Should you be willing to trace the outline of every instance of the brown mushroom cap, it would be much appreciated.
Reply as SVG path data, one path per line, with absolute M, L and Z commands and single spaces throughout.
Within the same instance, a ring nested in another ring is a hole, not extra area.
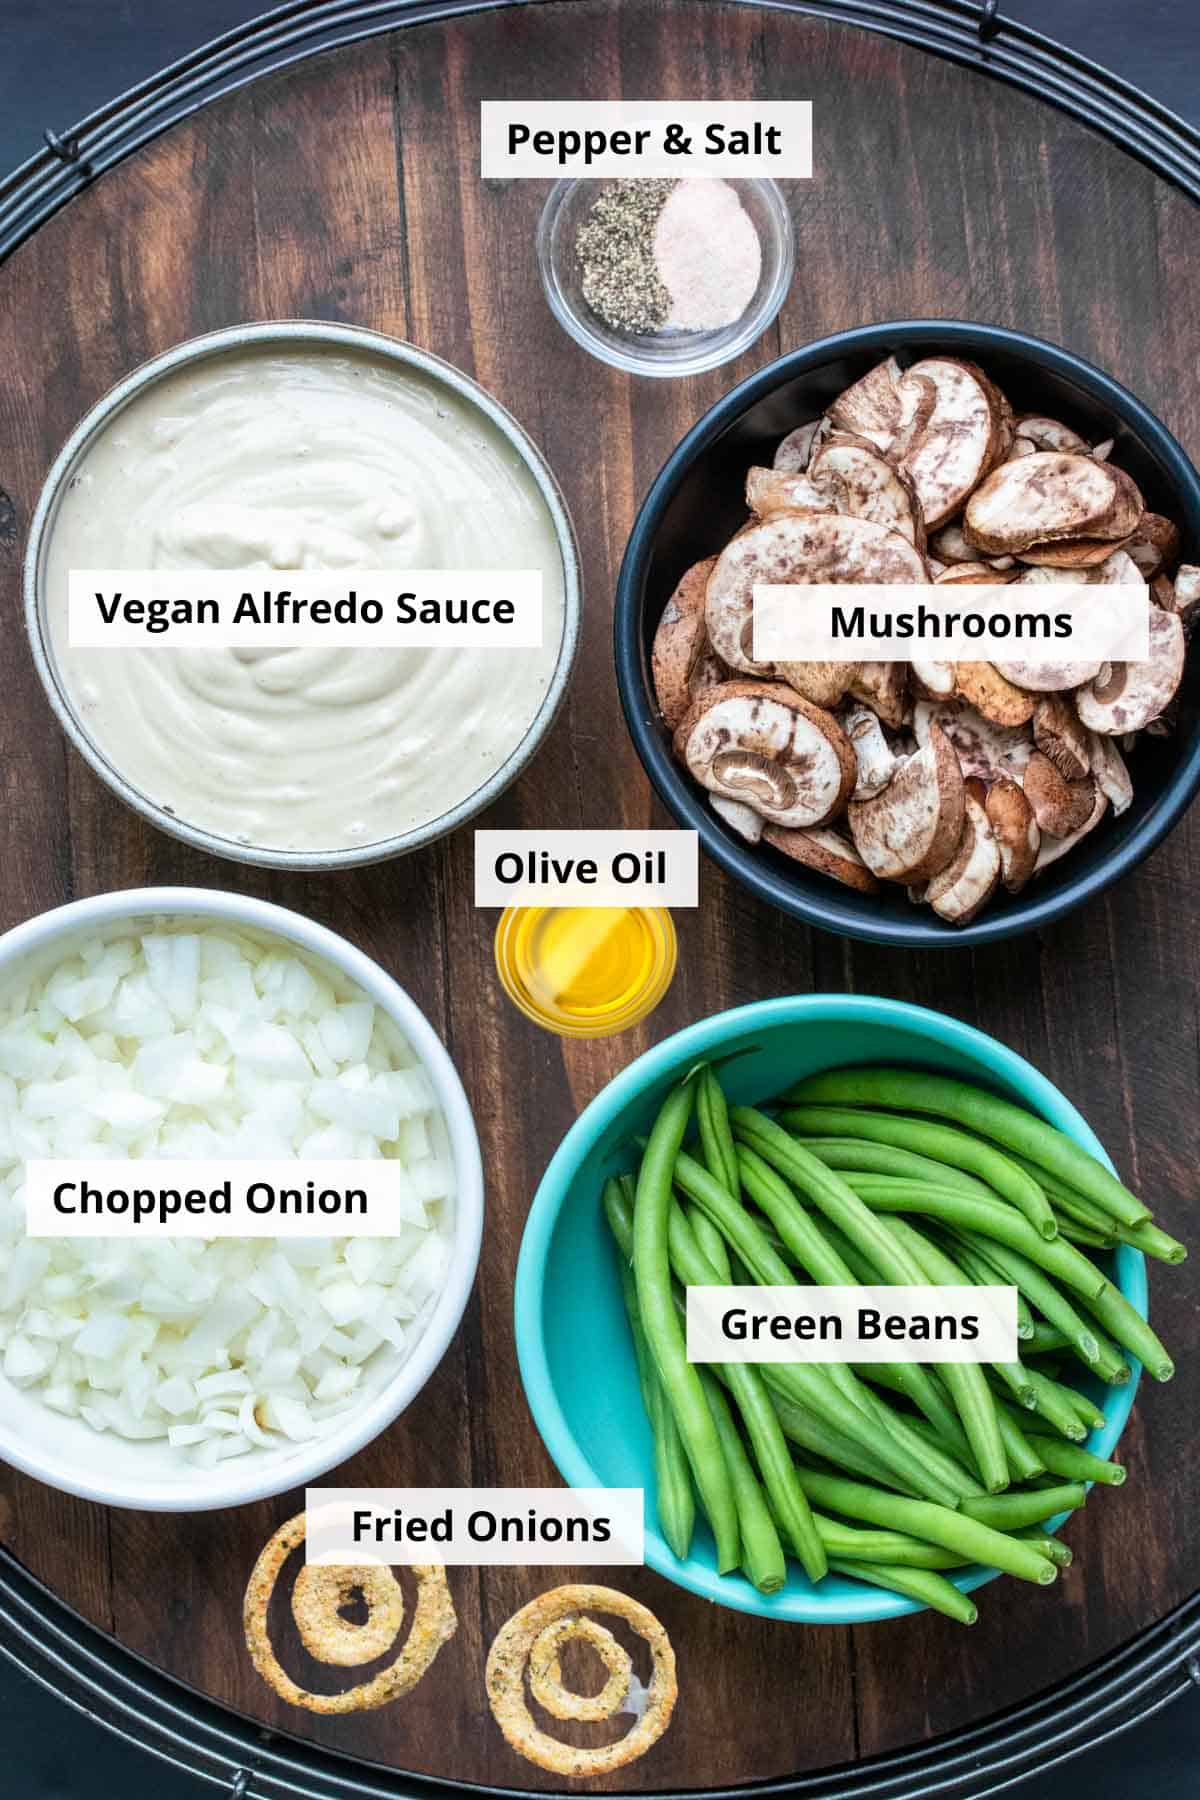
M 1039 451 L 996 467 L 969 497 L 963 521 L 966 540 L 986 552 L 1022 554 L 1030 547 L 1080 539 L 1124 540 L 1134 532 L 1144 508 L 1139 489 L 1124 472 L 1110 465 L 1097 463 L 1090 456 Z
M 938 726 L 953 746 L 965 777 L 977 777 L 988 783 L 1003 775 L 1018 781 L 1035 747 L 1030 726 L 1006 727 L 992 723 L 961 699 L 947 702 L 921 701 L 914 707 L 913 730 L 918 745 L 926 745 L 934 726 Z
M 1154 512 L 1145 512 L 1126 548 L 1128 554 L 1147 582 L 1165 571 L 1170 572 L 1178 562 L 1180 547 L 1180 532 L 1174 522 Z
M 959 843 L 951 862 L 929 881 L 925 894 L 926 901 L 939 916 L 950 922 L 962 924 L 972 920 L 992 896 L 1001 877 L 1001 856 L 999 846 L 984 808 L 971 793 L 965 795 L 964 819 Z
M 955 690 L 954 664 L 950 662 L 914 660 L 910 664 L 913 681 L 924 696 L 939 700 L 952 698 Z
M 927 880 L 949 862 L 958 846 L 964 814 L 964 785 L 958 758 L 945 735 L 933 725 L 926 744 L 898 766 L 887 788 L 874 799 L 850 804 L 848 818 L 855 845 L 870 870 L 880 878 L 910 883 Z
M 1050 452 L 1090 454 L 1090 447 L 1084 438 L 1060 421 L 1043 415 L 1024 414 L 1018 415 L 1014 423 L 1015 432 L 1031 443 L 1036 451 Z
M 1022 784 L 1025 795 L 1031 806 L 1041 832 L 1054 837 L 1067 837 L 1079 830 L 1091 815 L 1095 801 L 1095 784 L 1089 774 L 1077 780 L 1066 780 L 1048 757 L 1036 750 L 1025 768 Z
M 1092 812 L 1082 826 L 1076 831 L 1062 838 L 1043 837 L 1039 849 L 1035 866 L 1035 874 L 1039 874 L 1066 855 L 1099 824 L 1107 811 L 1108 801 L 1102 790 L 1096 784 Z
M 890 444 L 902 420 L 903 406 L 898 391 L 902 370 L 894 357 L 889 357 L 842 392 L 829 409 L 828 416 L 834 429 L 864 437 L 886 449 Z
M 1133 784 L 1116 738 L 1093 733 L 1089 735 L 1089 756 L 1091 771 L 1100 791 L 1112 806 L 1114 817 L 1119 817 L 1132 803 L 1134 795 Z
M 984 718 L 997 725 L 1011 727 L 1023 725 L 1032 718 L 1037 704 L 1034 696 L 1008 681 L 996 666 L 988 662 L 955 662 L 954 667 L 956 693 L 974 707 Z
M 1018 783 L 1004 774 L 995 779 L 987 789 L 985 809 L 999 848 L 1003 884 L 1010 893 L 1018 893 L 1033 875 L 1042 837 L 1032 807 Z
M 975 561 L 949 565 L 935 577 L 935 585 L 1006 585 L 1015 577 L 1007 571 L 997 570 L 990 562 Z
M 1177 613 L 1150 608 L 1150 657 L 1144 662 L 1110 664 L 1100 671 L 1095 679 L 1080 689 L 1075 699 L 1079 717 L 1087 728 L 1100 734 L 1114 736 L 1143 729 L 1163 714 L 1176 694 L 1183 677 L 1186 643 L 1182 622 Z
M 718 558 L 707 583 L 706 612 L 709 639 L 715 651 L 730 668 L 750 674 L 769 675 L 771 671 L 752 660 L 753 591 L 757 584 L 809 585 L 816 583 L 928 583 L 923 559 L 906 538 L 872 521 L 842 514 L 784 511 L 746 527 L 729 543 Z
M 854 662 L 795 662 L 785 661 L 774 665 L 776 675 L 812 704 L 826 708 L 836 707 L 840 703 L 852 684 L 861 665 Z
M 794 830 L 768 825 L 763 831 L 763 840 L 781 853 L 860 892 L 869 894 L 879 892 L 879 884 L 865 864 L 853 845 L 830 828 L 814 828 Z
M 904 725 L 908 714 L 908 665 L 903 662 L 865 662 L 859 665 L 858 672 L 848 691 L 853 698 L 863 701 L 875 711 L 884 724 L 897 731 Z
M 1068 781 L 1079 780 L 1090 772 L 1091 764 L 1089 735 L 1079 719 L 1072 703 L 1059 694 L 1050 694 L 1039 701 L 1033 716 L 1034 739 L 1039 751 L 1050 760 L 1063 778 Z
M 665 607 L 655 635 L 652 651 L 652 676 L 659 709 L 669 729 L 674 731 L 695 697 L 691 685 L 696 671 L 709 649 L 705 619 L 705 597 L 707 581 L 717 559 L 709 558 L 694 565 L 684 574 Z
M 927 357 L 910 367 L 901 384 L 932 383 L 935 399 L 929 417 L 913 437 L 899 464 L 913 483 L 928 532 L 951 520 L 999 457 L 1007 451 L 1011 428 L 1011 414 L 1006 401 L 980 369 L 965 361 L 947 357 Z
M 701 787 L 752 808 L 772 823 L 793 827 L 822 824 L 840 813 L 853 789 L 858 767 L 853 749 L 835 718 L 780 684 L 733 679 L 697 700 L 675 733 L 675 752 Z
M 815 449 L 809 467 L 809 478 L 820 487 L 827 485 L 838 490 L 838 510 L 879 523 L 902 534 L 920 550 L 924 548 L 924 526 L 913 486 L 873 442 L 852 434 L 834 433 Z

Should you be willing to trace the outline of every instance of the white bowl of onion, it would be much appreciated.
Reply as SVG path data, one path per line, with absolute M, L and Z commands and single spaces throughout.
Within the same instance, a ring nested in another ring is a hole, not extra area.
M 164 1511 L 206 1510 L 258 1500 L 312 1482 L 378 1436 L 416 1396 L 444 1355 L 464 1312 L 479 1260 L 484 1191 L 478 1141 L 465 1091 L 444 1047 L 415 1003 L 381 967 L 336 934 L 287 909 L 235 893 L 163 887 L 107 894 L 47 912 L 0 937 L 0 1458 L 52 1486 L 110 1505 Z M 24 1225 L 23 1165 L 32 1157 L 295 1157 L 317 1159 L 386 1156 L 403 1165 L 404 1227 L 393 1237 L 169 1238 L 27 1238 Z

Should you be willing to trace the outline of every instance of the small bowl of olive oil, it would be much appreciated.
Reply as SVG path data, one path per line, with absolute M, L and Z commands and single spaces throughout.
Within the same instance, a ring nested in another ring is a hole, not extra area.
M 502 984 L 513 1003 L 532 1021 L 563 1036 L 590 1038 L 614 1035 L 640 1022 L 658 1005 L 670 985 L 677 961 L 677 939 L 670 913 L 662 908 L 567 907 L 511 907 L 503 912 L 495 936 L 496 967 Z

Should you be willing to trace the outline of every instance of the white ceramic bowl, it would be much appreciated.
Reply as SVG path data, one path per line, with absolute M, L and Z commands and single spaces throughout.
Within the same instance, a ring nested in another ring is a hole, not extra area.
M 381 967 L 338 935 L 290 910 L 235 893 L 185 888 L 154 888 L 113 893 L 81 900 L 40 915 L 0 937 L 0 996 L 20 964 L 56 961 L 75 941 L 135 920 L 188 918 L 232 926 L 289 943 L 332 965 L 381 1008 L 407 1040 L 429 1076 L 444 1118 L 456 1171 L 451 1253 L 445 1284 L 411 1350 L 404 1356 L 384 1346 L 368 1361 L 360 1399 L 328 1436 L 275 1451 L 257 1449 L 209 1470 L 196 1468 L 158 1439 L 132 1442 L 52 1411 L 31 1391 L 21 1391 L 0 1374 L 0 1459 L 59 1489 L 114 1506 L 159 1511 L 200 1511 L 251 1502 L 311 1483 L 378 1436 L 413 1400 L 441 1360 L 461 1320 L 478 1266 L 483 1220 L 483 1178 L 478 1140 L 465 1091 L 446 1050 L 415 1002 Z

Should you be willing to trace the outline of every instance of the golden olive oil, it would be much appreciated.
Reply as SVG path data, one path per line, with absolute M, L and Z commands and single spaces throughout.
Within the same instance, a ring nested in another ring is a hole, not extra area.
M 502 913 L 495 939 L 496 966 L 502 983 L 513 1002 L 531 1019 L 562 1036 L 597 1037 L 623 1031 L 647 1016 L 665 994 L 674 972 L 678 950 L 671 914 L 659 908 L 513 907 Z

